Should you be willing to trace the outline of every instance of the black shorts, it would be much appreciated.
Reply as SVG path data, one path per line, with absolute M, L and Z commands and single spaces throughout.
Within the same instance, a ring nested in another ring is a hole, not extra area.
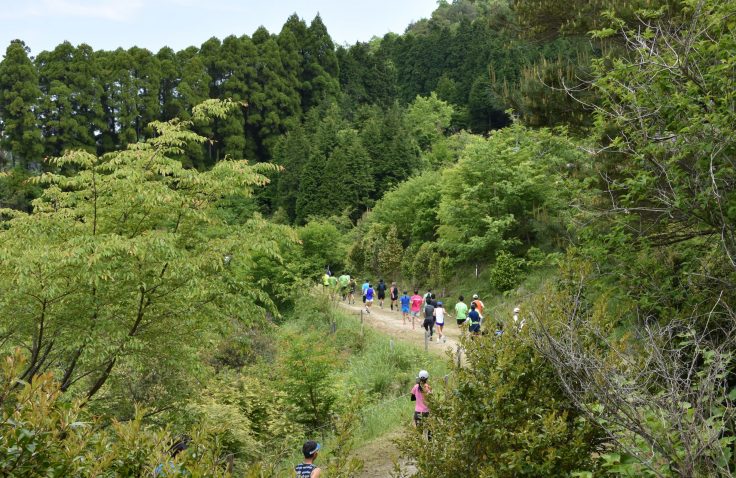
M 457 321 L 457 325 L 459 326 L 463 325 L 466 321 L 466 319 L 458 319 Z
M 429 412 L 421 412 L 415 411 L 414 414 L 414 420 L 415 424 L 419 424 L 421 421 L 429 416 Z
M 377 298 L 380 300 L 384 300 L 385 298 L 385 292 L 380 292 L 380 290 L 377 294 Z

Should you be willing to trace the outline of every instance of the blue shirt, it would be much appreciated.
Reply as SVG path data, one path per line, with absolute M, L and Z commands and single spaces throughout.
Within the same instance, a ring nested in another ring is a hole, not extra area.
M 373 300 L 374 293 L 374 289 L 369 287 L 366 291 L 366 300 Z
M 410 298 L 408 295 L 404 295 L 400 298 L 400 302 L 402 306 L 402 307 L 409 308 L 411 299 Z
M 369 283 L 367 282 L 362 285 L 363 296 L 365 294 L 369 287 Z
M 471 324 L 479 324 L 481 319 L 480 320 L 480 315 L 477 310 L 472 310 L 468 313 L 467 318 L 470 320 Z

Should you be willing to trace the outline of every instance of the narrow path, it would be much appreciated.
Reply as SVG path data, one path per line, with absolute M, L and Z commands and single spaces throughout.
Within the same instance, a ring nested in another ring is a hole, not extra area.
M 423 318 L 417 319 L 413 330 L 409 319 L 405 325 L 402 320 L 402 315 L 400 311 L 392 311 L 386 304 L 382 309 L 375 303 L 370 314 L 366 313 L 364 307 L 358 302 L 353 306 L 339 300 L 338 304 L 344 309 L 348 310 L 357 315 L 363 311 L 363 318 L 365 326 L 373 328 L 395 339 L 423 347 L 425 342 L 424 330 L 421 326 Z M 444 330 L 447 338 L 445 342 L 436 342 L 437 330 L 433 341 L 428 343 L 428 350 L 433 353 L 445 355 L 446 350 L 456 354 L 459 344 L 460 330 L 454 319 L 446 318 Z

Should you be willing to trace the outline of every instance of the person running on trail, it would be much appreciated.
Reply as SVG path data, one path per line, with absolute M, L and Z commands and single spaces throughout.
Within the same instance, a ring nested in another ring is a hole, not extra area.
M 333 300 L 336 299 L 338 292 L 339 286 L 338 288 L 339 281 L 338 283 L 338 278 L 333 275 L 329 277 L 329 284 L 330 296 Z
M 476 308 L 477 311 L 480 317 L 480 319 L 481 325 L 484 318 L 483 312 L 485 307 L 484 304 L 479 298 L 478 294 L 474 294 L 473 296 L 473 300 L 471 304 L 475 304 Z
M 470 323 L 469 332 L 474 336 L 480 335 L 481 317 L 479 313 L 476 309 L 476 305 L 474 301 L 470 307 L 470 311 L 467 316 Z
M 410 305 L 411 303 L 410 311 L 411 309 L 412 329 L 416 328 L 415 327 L 415 320 L 418 319 L 421 309 L 424 300 L 422 296 L 418 295 L 418 289 L 414 289 L 414 295 L 410 299 Z
M 304 461 L 295 467 L 296 478 L 319 478 L 321 475 L 321 469 L 314 465 L 314 463 L 318 455 L 319 450 L 321 449 L 321 445 L 314 441 L 310 440 L 305 442 L 302 448 L 302 452 L 304 457 Z
M 370 285 L 367 279 L 362 285 L 362 296 L 363 302 L 365 305 L 366 301 L 366 292 Z
M 403 324 L 406 325 L 407 320 L 409 317 L 411 298 L 408 296 L 407 291 L 404 291 L 400 299 L 402 316 L 403 320 Z
M 355 301 L 355 295 L 357 288 L 357 283 L 354 278 L 350 278 L 348 289 L 349 287 L 348 303 L 352 305 Z
M 379 282 L 377 286 L 377 297 L 379 302 L 379 306 L 383 309 L 383 304 L 385 299 L 387 286 L 383 280 L 384 279 L 379 279 Z
M 347 300 L 348 293 L 348 289 L 351 278 L 349 274 L 343 273 L 338 279 L 340 290 L 340 294 L 343 301 Z
M 390 304 L 390 308 L 393 312 L 395 305 L 397 311 L 399 310 L 398 305 L 399 294 L 399 290 L 396 284 L 396 282 L 392 282 L 391 286 L 389 290 L 390 298 L 391 302 Z
M 431 300 L 432 296 L 432 292 L 429 288 L 427 292 L 423 297 L 425 303 Z
M 428 333 L 429 337 L 429 341 L 432 341 L 433 333 L 434 332 L 435 318 L 434 314 L 435 310 L 435 307 L 430 297 L 425 304 L 424 309 L 424 315 L 423 328 L 425 329 L 425 333 Z
M 458 299 L 458 302 L 455 307 L 456 319 L 458 326 L 462 326 L 466 322 L 468 310 L 468 306 L 464 301 L 464 296 L 460 295 Z
M 415 401 L 414 422 L 414 427 L 420 427 L 422 423 L 429 415 L 429 409 L 426 403 L 426 395 L 431 393 L 431 388 L 428 382 L 429 374 L 426 370 L 421 370 L 418 375 L 416 383 L 411 391 L 411 401 Z M 428 432 L 428 438 L 431 439 L 431 434 Z
M 444 344 L 446 341 L 446 337 L 443 332 L 444 324 L 445 310 L 441 301 L 437 303 L 434 311 L 435 319 L 435 324 L 437 328 L 438 334 L 438 339 L 437 337 L 438 344 L 441 340 Z
M 326 272 L 325 272 L 322 279 L 322 284 L 324 289 L 326 289 L 329 287 L 330 281 L 330 275 Z
M 373 304 L 375 292 L 371 284 L 369 282 L 365 297 L 366 312 L 369 314 L 371 313 L 370 310 Z

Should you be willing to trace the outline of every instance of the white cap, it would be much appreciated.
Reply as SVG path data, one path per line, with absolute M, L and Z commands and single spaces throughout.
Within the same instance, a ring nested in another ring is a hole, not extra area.
M 473 297 L 473 299 L 477 299 L 479 298 L 478 294 L 474 294 Z
M 515 307 L 513 310 L 514 313 L 518 313 L 520 312 L 520 308 L 519 307 Z
M 418 375 L 418 378 L 423 379 L 428 379 L 429 375 L 428 371 L 424 370 L 421 370 Z

